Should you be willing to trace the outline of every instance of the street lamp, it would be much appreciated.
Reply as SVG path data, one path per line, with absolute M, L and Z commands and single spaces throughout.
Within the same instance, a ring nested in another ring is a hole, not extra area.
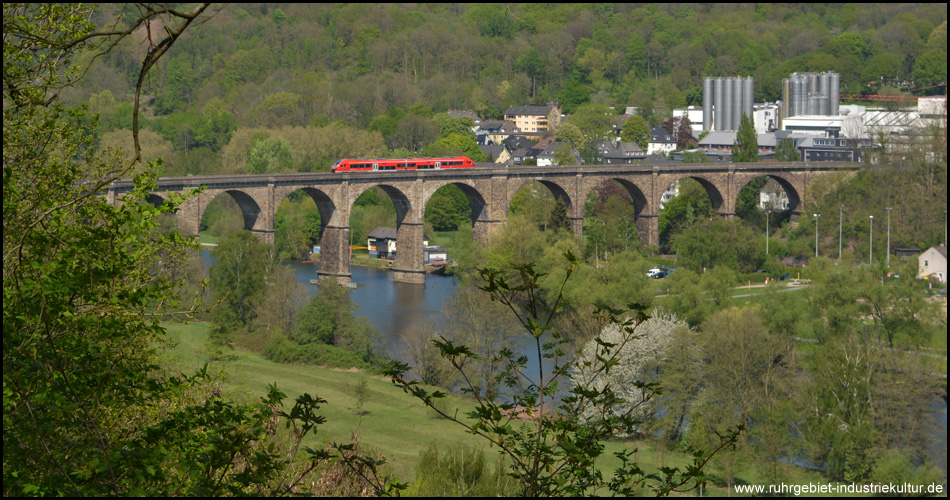
M 842 254 L 842 229 L 843 213 L 843 209 L 846 205 L 841 205 L 839 208 L 839 253 L 838 260 L 840 264 Z
M 869 261 L 873 266 L 873 215 L 870 215 L 870 234 L 869 257 Z
M 815 248 L 815 256 L 818 257 L 818 219 L 821 215 L 822 214 L 814 213 L 816 229 Z
M 769 216 L 771 212 L 772 211 L 766 211 L 767 220 L 766 229 L 767 236 L 766 241 L 766 253 L 768 256 L 769 252 Z
M 890 246 L 890 216 L 892 208 L 887 206 L 885 209 L 887 212 L 888 219 L 887 222 L 887 249 L 886 262 L 886 266 L 889 270 Z

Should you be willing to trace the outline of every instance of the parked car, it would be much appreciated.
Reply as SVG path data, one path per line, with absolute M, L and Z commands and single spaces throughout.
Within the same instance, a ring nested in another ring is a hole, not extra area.
M 672 270 L 669 266 L 663 265 L 659 265 L 648 270 L 647 277 L 654 278 L 662 278 Z M 657 276 L 661 274 L 663 276 Z

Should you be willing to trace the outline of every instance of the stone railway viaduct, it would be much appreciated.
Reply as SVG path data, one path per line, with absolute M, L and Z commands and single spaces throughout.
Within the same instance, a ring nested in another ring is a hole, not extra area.
M 551 190 L 555 197 L 564 201 L 573 230 L 579 235 L 583 235 L 583 207 L 586 196 L 605 180 L 614 180 L 628 191 L 634 204 L 637 229 L 644 243 L 656 246 L 659 241 L 658 216 L 662 193 L 675 181 L 686 178 L 696 179 L 705 189 L 715 210 L 723 217 L 733 217 L 739 191 L 754 178 L 767 176 L 777 181 L 787 193 L 794 221 L 802 212 L 802 202 L 813 179 L 829 172 L 858 169 L 858 164 L 832 162 L 652 165 L 592 165 L 549 167 L 508 167 L 479 163 L 475 169 L 333 173 L 307 173 L 161 178 L 151 201 L 159 204 L 173 192 L 182 192 L 202 186 L 206 188 L 199 195 L 188 198 L 178 211 L 180 225 L 188 234 L 196 236 L 205 208 L 216 197 L 226 192 L 235 199 L 243 213 L 245 226 L 262 240 L 273 244 L 276 212 L 282 200 L 294 191 L 302 190 L 313 198 L 320 212 L 322 227 L 320 280 L 335 278 L 342 283 L 349 282 L 349 218 L 354 201 L 366 190 L 377 185 L 390 196 L 396 208 L 398 252 L 393 268 L 393 280 L 418 283 L 425 282 L 423 258 L 423 216 L 427 202 L 438 189 L 450 184 L 458 185 L 469 200 L 472 210 L 474 238 L 485 242 L 506 220 L 511 201 L 517 191 L 532 181 L 538 181 Z M 131 182 L 119 181 L 110 186 L 106 195 L 113 204 L 131 189 Z

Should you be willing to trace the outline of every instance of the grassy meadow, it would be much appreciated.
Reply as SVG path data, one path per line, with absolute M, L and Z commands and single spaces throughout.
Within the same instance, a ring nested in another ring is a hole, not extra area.
M 254 353 L 239 350 L 239 358 L 233 361 L 208 366 L 215 371 L 223 370 L 222 394 L 235 401 L 249 403 L 258 401 L 272 382 L 288 396 L 284 403 L 289 408 L 298 394 L 309 393 L 327 400 L 319 413 L 328 419 L 303 445 L 317 448 L 332 442 L 345 443 L 358 434 L 361 449 L 384 456 L 399 480 L 410 481 L 415 477 L 421 453 L 433 442 L 443 451 L 459 445 L 473 445 L 485 449 L 486 463 L 494 463 L 498 458 L 497 450 L 488 447 L 485 441 L 469 434 L 460 426 L 440 418 L 391 384 L 386 377 L 362 371 L 348 371 L 309 366 L 281 364 L 270 361 Z M 202 355 L 209 327 L 199 323 L 170 323 L 165 325 L 172 346 L 167 349 L 165 364 L 171 370 L 192 371 L 207 362 Z M 665 466 L 686 466 L 692 459 L 688 454 L 667 450 L 663 444 L 648 440 L 633 441 L 617 439 L 606 443 L 603 464 L 607 477 L 619 463 L 612 452 L 630 448 L 638 448 L 638 461 L 645 471 L 654 472 Z M 818 473 L 787 465 L 784 469 L 787 483 L 803 484 L 822 481 Z M 766 482 L 764 473 L 753 463 L 746 463 L 739 466 L 738 484 L 762 484 Z M 706 469 L 712 480 L 703 495 L 725 496 L 729 493 L 722 482 L 716 459 Z M 471 401 L 451 393 L 446 399 L 444 409 L 456 409 L 461 415 L 473 406 Z M 360 408 L 359 387 L 361 380 L 365 380 L 366 395 Z

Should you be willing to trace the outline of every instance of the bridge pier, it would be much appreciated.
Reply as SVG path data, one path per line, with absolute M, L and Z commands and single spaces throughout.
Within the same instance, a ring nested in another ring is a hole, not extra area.
M 573 233 L 579 237 L 583 238 L 583 217 L 569 217 L 570 228 Z
M 476 220 L 473 224 L 473 240 L 481 244 L 486 245 L 490 242 L 493 235 L 502 228 L 502 221 L 493 220 L 489 221 Z
M 343 285 L 353 282 L 349 267 L 349 227 L 333 226 L 328 225 L 325 229 L 321 240 L 320 271 L 318 271 L 318 280 L 322 282 L 328 280 L 335 280 Z
M 261 242 L 269 244 L 274 244 L 275 240 L 275 230 L 267 230 L 253 229 L 249 229 Z
M 635 224 L 642 243 L 647 246 L 652 247 L 655 249 L 659 247 L 659 238 L 658 215 L 641 214 L 636 216 Z M 652 252 L 656 250 L 651 250 Z
M 424 238 L 423 231 L 424 227 L 422 223 L 403 222 L 397 226 L 397 246 L 396 259 L 393 265 L 393 280 L 398 282 L 415 283 L 425 283 L 426 275 L 423 260 L 424 249 L 423 244 Z

